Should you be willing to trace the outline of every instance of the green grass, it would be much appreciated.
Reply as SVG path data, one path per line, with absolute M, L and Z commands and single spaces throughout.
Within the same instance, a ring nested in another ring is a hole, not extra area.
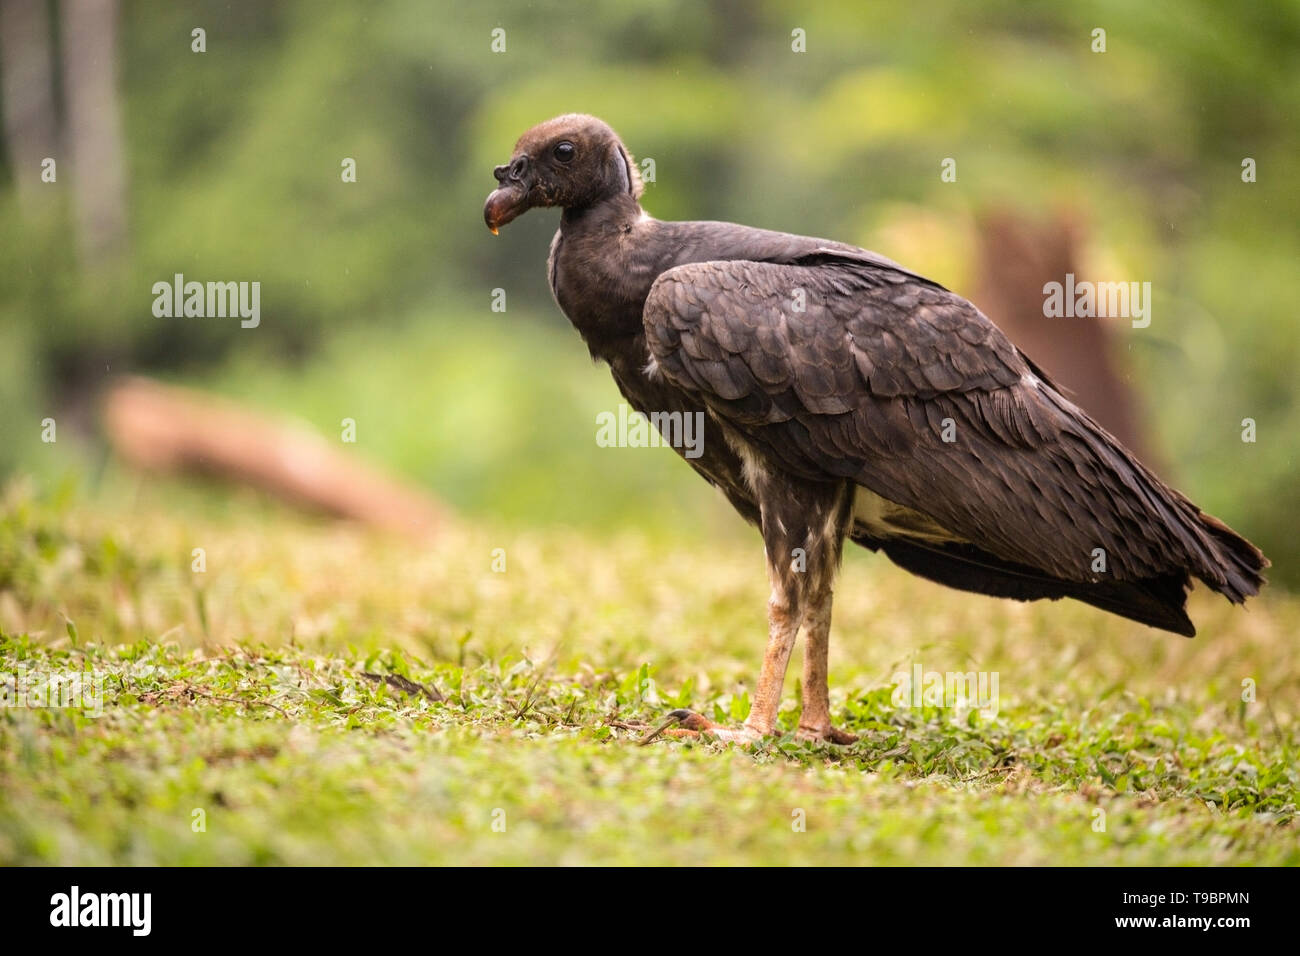
M 864 553 L 849 556 L 837 596 L 831 675 L 835 719 L 863 739 L 849 748 L 801 744 L 788 735 L 746 748 L 667 738 L 639 747 L 640 726 L 684 705 L 729 718 L 743 717 L 764 637 L 764 576 L 758 543 L 731 534 L 715 545 L 663 535 L 451 525 L 428 547 L 287 514 L 253 497 L 219 497 L 210 514 L 163 505 L 189 492 L 148 484 L 131 500 L 77 496 L 57 507 L 10 488 L 0 521 L 0 672 L 90 671 L 104 680 L 102 715 L 71 708 L 15 707 L 0 709 L 0 864 L 689 863 L 902 864 L 1297 864 L 1298 601 L 1276 592 L 1243 611 L 1198 591 L 1191 608 L 1202 635 L 1188 642 L 1069 603 L 1022 605 L 957 594 L 917 580 Z M 1001 702 L 996 716 L 891 701 L 893 675 L 917 662 L 927 671 L 997 671 Z M 400 675 L 446 695 L 440 703 L 365 678 L 363 672 Z M 797 721 L 796 659 L 780 719 L 787 733 Z M 206 549 L 207 572 L 190 571 L 194 547 Z M 491 570 L 493 548 L 506 549 L 506 572 Z M 1256 701 L 1242 702 L 1242 680 L 1254 680 Z

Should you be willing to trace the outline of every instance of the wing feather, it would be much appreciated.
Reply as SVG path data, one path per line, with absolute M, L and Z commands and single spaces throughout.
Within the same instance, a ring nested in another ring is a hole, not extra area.
M 974 543 L 1002 560 L 1076 582 L 1146 580 L 1191 571 L 1235 599 L 1251 592 L 1249 575 L 1225 573 L 1214 530 L 1191 503 L 1157 479 L 1052 385 L 975 306 L 939 286 L 895 268 L 829 252 L 792 263 L 734 260 L 691 263 L 664 271 L 652 288 L 643 312 L 647 344 L 666 381 L 696 395 L 719 419 L 765 454 L 802 475 L 829 480 L 847 477 L 888 500 L 925 515 L 960 542 Z M 1096 548 L 1105 550 L 1106 571 L 1094 571 Z

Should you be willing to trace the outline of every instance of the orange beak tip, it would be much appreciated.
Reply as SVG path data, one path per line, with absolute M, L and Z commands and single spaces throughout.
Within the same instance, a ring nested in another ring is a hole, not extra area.
M 494 236 L 499 235 L 499 232 L 497 227 L 490 227 L 490 231 Z

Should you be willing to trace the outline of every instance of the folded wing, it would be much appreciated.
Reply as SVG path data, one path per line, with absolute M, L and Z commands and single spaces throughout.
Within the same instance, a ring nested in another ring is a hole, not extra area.
M 1191 626 L 1181 608 L 1190 573 L 1237 603 L 1258 592 L 1265 560 L 1258 550 L 1155 477 L 1094 421 L 1074 405 L 974 306 L 949 291 L 892 266 L 825 251 L 788 263 L 737 260 L 693 263 L 670 269 L 656 280 L 643 310 L 647 343 L 660 373 L 671 383 L 696 395 L 729 430 L 772 464 L 813 480 L 850 479 L 890 506 L 928 518 L 914 536 L 901 527 L 895 540 L 867 525 L 858 530 L 902 564 L 918 565 L 927 550 L 958 566 L 944 573 L 960 578 L 982 563 L 1057 584 L 1022 596 L 1084 596 L 1096 587 L 1099 606 L 1110 592 L 1155 591 L 1155 602 L 1179 613 L 1149 623 L 1190 634 Z

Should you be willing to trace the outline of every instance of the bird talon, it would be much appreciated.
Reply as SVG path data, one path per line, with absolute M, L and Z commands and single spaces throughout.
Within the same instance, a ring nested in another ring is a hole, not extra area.
M 847 745 L 857 742 L 860 736 L 838 729 L 832 725 L 825 728 L 816 728 L 806 727 L 801 725 L 796 732 L 796 739 L 805 742 L 811 742 L 830 743 L 838 745 Z
M 754 743 L 766 735 L 746 725 L 738 727 L 730 727 L 718 724 L 693 711 L 679 708 L 668 714 L 663 722 L 639 741 L 639 745 L 645 745 L 664 735 L 685 739 L 697 739 L 701 737 L 709 737 L 725 743 Z
M 637 744 L 644 746 L 652 742 L 678 724 L 683 726 L 677 729 L 688 731 L 697 736 L 699 731 L 704 729 L 708 722 L 705 718 L 691 711 L 683 709 L 678 709 L 669 713 L 663 722 L 641 739 Z M 671 736 L 686 736 L 675 731 L 670 733 Z

